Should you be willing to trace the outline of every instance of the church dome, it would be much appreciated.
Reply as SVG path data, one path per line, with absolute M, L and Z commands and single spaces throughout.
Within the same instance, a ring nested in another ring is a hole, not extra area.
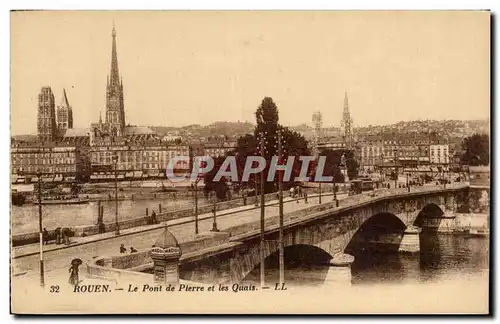
M 178 241 L 177 240 L 173 234 L 169 232 L 167 228 L 165 228 L 164 232 L 158 237 L 154 244 L 154 247 L 157 247 L 165 249 L 172 247 L 179 247 Z

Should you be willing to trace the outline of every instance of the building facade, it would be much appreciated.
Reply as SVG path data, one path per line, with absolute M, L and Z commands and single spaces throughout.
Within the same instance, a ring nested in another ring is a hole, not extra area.
M 38 136 L 40 141 L 52 141 L 56 139 L 58 135 L 56 123 L 55 104 L 55 98 L 53 93 L 51 87 L 47 86 L 42 88 L 38 96 L 38 107 L 37 130 Z
M 450 158 L 449 145 L 447 144 L 436 144 L 434 145 L 430 145 L 429 155 L 430 161 L 430 163 L 435 164 L 449 164 L 450 162 Z
M 222 142 L 216 143 L 218 142 L 214 143 L 206 143 L 202 145 L 202 151 L 205 156 L 209 156 L 213 158 L 221 157 L 225 156 L 230 152 L 236 149 L 237 143 L 235 142 Z
M 16 176 L 23 176 L 29 183 L 29 178 L 35 178 L 40 172 L 44 178 L 53 181 L 83 181 L 88 180 L 89 174 L 88 145 L 80 145 L 57 143 L 37 142 L 35 143 L 13 143 L 11 150 L 11 166 L 12 174 Z

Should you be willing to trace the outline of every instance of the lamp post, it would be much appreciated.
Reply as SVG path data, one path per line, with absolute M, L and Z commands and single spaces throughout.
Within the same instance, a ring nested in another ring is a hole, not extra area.
M 118 195 L 117 176 L 117 167 L 118 157 L 116 153 L 114 153 L 112 158 L 114 167 L 115 190 L 115 235 L 120 235 L 119 225 L 118 220 Z
M 258 205 L 258 198 L 257 193 L 258 189 L 257 178 L 257 174 L 254 174 L 254 179 L 255 195 L 255 202 L 254 204 L 256 208 Z
M 198 219 L 198 206 L 197 185 L 199 180 L 197 179 L 195 182 L 193 187 L 194 191 L 194 195 L 195 211 L 195 233 L 196 235 L 199 234 Z
M 43 288 L 44 286 L 44 270 L 43 249 L 43 234 L 42 213 L 42 209 L 41 188 L 41 175 L 42 175 L 41 171 L 37 171 L 38 183 L 38 201 L 39 209 L 38 207 L 39 217 L 39 236 L 40 256 L 39 260 L 40 274 L 40 284 Z
M 282 286 L 284 282 L 284 250 L 283 227 L 284 220 L 283 209 L 283 173 L 279 171 L 278 177 L 279 199 L 279 282 Z M 282 141 L 281 132 L 278 132 L 277 145 L 278 143 L 278 158 L 281 163 L 282 157 Z
M 319 185 L 319 204 L 323 203 L 322 202 L 322 195 L 321 191 L 322 193 L 322 188 L 321 184 L 322 184 L 320 180 Z
M 265 190 L 264 183 L 265 180 L 264 175 L 264 171 L 260 171 L 260 186 L 261 190 L 260 199 L 261 206 L 260 207 L 260 256 L 260 280 L 261 288 L 265 286 L 265 257 L 264 253 L 265 239 L 265 213 L 264 188 Z M 265 157 L 264 150 L 264 134 L 260 133 L 260 153 L 262 157 Z
M 333 195 L 336 207 L 339 207 L 339 202 L 337 198 L 337 185 L 334 177 L 333 184 Z
M 383 165 L 384 167 L 384 155 L 382 152 L 381 157 L 381 164 L 379 169 L 380 175 L 380 180 L 384 185 L 385 179 L 385 175 Z
M 216 216 L 217 208 L 216 201 L 217 203 L 217 198 L 215 195 L 214 199 L 213 204 L 213 226 L 211 231 L 214 232 L 219 232 L 218 228 L 217 227 L 217 223 Z M 215 194 L 215 192 L 213 193 Z
M 397 155 L 398 153 L 397 149 L 394 149 L 394 161 L 395 177 L 395 188 L 397 188 L 398 178 L 398 168 L 397 163 L 398 165 L 398 159 Z

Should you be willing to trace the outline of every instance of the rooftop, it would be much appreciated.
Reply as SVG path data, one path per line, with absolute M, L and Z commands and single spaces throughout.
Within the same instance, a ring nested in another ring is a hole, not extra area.
M 64 136 L 65 138 L 70 137 L 85 137 L 89 136 L 90 130 L 89 128 L 68 128 L 66 131 Z

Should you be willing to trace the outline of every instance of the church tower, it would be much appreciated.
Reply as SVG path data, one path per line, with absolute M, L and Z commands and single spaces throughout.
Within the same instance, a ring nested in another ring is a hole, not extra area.
M 38 136 L 41 141 L 52 141 L 56 139 L 58 134 L 57 133 L 56 121 L 55 108 L 55 98 L 50 86 L 45 86 L 47 87 L 42 87 L 40 94 L 38 96 L 38 117 L 37 124 Z
M 119 76 L 116 42 L 116 34 L 115 27 L 113 24 L 112 37 L 111 70 L 107 80 L 106 103 L 106 111 L 105 122 L 109 132 L 113 137 L 122 136 L 125 126 L 125 118 L 123 94 L 123 86 L 122 81 Z
M 63 92 L 60 105 L 57 108 L 57 123 L 58 129 L 60 136 L 64 136 L 67 129 L 73 128 L 73 119 L 72 108 L 69 103 L 66 93 L 65 89 L 63 89 Z
M 347 149 L 351 149 L 354 141 L 352 128 L 353 126 L 353 121 L 351 117 L 349 109 L 347 92 L 345 92 L 344 105 L 341 124 L 341 135 L 342 135 L 345 146 Z

